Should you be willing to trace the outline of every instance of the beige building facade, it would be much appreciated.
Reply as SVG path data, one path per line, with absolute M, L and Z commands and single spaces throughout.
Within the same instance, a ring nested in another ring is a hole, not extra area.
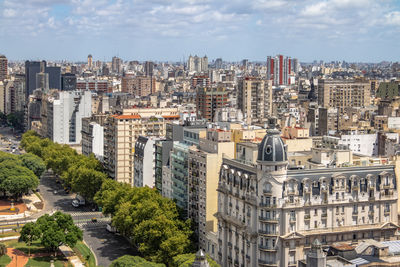
M 315 238 L 320 240 L 323 246 L 342 241 L 349 241 L 356 243 L 364 239 L 374 239 L 379 241 L 396 239 L 397 225 L 397 191 L 395 170 L 393 165 L 343 168 L 332 168 L 289 171 L 285 145 L 279 136 L 279 131 L 270 129 L 259 147 L 257 164 L 248 164 L 230 159 L 223 159 L 218 187 L 218 252 L 217 260 L 223 267 L 228 266 L 297 266 L 298 260 L 305 259 Z
M 133 185 L 134 165 L 134 149 L 136 140 L 140 135 L 144 136 L 159 137 L 165 136 L 166 132 L 166 123 L 175 120 L 179 120 L 179 113 L 177 108 L 136 108 L 132 109 L 119 109 L 115 115 L 109 116 L 104 125 L 104 163 L 111 177 L 115 180 Z

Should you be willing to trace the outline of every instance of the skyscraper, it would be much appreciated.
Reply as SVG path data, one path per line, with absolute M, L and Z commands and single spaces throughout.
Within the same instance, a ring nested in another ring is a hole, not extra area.
M 144 65 L 144 69 L 146 77 L 147 76 L 153 76 L 154 64 L 154 63 L 150 61 L 146 61 Z
M 273 86 L 286 85 L 290 85 L 291 81 L 290 76 L 296 74 L 298 70 L 298 59 L 291 59 L 290 57 L 286 57 L 282 55 L 278 55 L 274 57 L 268 56 L 267 61 L 267 79 L 272 80 Z
M 122 65 L 122 60 L 118 57 L 114 56 L 112 59 L 112 72 L 115 73 L 120 74 Z
M 1 55 L 0 56 L 0 81 L 2 81 L 6 79 L 7 77 L 7 67 L 8 61 L 6 57 L 7 56 Z
M 208 70 L 208 60 L 207 56 L 202 57 L 194 56 L 189 56 L 188 62 L 187 64 L 187 68 L 189 72 L 207 72 Z
M 40 61 L 26 61 L 25 64 L 25 72 L 26 92 L 26 99 L 30 98 L 29 97 L 29 95 L 31 95 L 36 88 L 36 74 L 40 72 Z M 45 60 L 44 62 L 43 60 L 44 64 L 46 64 Z
M 243 113 L 246 117 L 246 123 L 250 124 L 257 123 L 262 123 L 266 121 L 268 117 L 272 115 L 272 82 L 270 81 L 257 78 L 253 77 L 244 77 L 238 84 L 238 107 Z
M 89 71 L 90 70 L 93 68 L 93 59 L 91 54 L 89 54 L 87 58 L 87 63 Z
M 38 88 L 37 85 L 37 74 L 41 72 L 41 67 L 41 65 L 44 69 L 43 73 L 48 73 L 48 89 L 61 89 L 61 68 L 56 66 L 47 67 L 46 61 L 25 61 L 25 71 L 26 93 L 26 100 L 31 95 L 34 90 Z M 47 75 L 39 75 L 39 77 L 45 76 Z

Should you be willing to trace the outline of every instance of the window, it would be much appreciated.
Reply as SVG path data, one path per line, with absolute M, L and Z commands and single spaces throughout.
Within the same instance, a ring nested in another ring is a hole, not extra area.
M 336 196 L 336 200 L 340 199 L 339 198 L 339 193 L 337 191 Z

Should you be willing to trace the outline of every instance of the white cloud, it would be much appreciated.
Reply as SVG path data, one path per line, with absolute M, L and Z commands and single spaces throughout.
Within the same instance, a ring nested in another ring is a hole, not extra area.
M 15 17 L 16 13 L 16 11 L 15 10 L 10 8 L 5 8 L 7 9 L 4 9 L 3 13 L 4 17 L 8 18 Z
M 400 12 L 398 11 L 394 11 L 385 15 L 386 23 L 390 25 L 399 26 L 400 26 Z

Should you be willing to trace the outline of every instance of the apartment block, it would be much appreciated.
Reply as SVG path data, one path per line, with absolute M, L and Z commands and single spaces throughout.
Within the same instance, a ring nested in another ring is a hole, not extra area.
M 360 80 L 354 79 L 342 80 L 338 80 L 318 79 L 318 102 L 322 107 L 329 108 L 338 108 L 339 112 L 343 112 L 346 107 L 368 107 L 371 103 L 371 85 L 369 81 Z
M 227 106 L 228 102 L 228 94 L 225 88 L 212 88 L 202 87 L 198 88 L 196 98 L 197 113 L 197 117 L 205 119 L 210 122 L 214 120 L 215 114 L 218 109 Z
M 234 158 L 235 155 L 234 144 L 231 140 L 231 132 L 219 129 L 207 129 L 206 138 L 200 138 L 198 147 L 193 146 L 189 148 L 189 153 L 188 200 L 188 217 L 193 220 L 195 231 L 199 237 L 199 245 L 201 249 L 206 249 L 206 236 L 207 232 L 216 232 L 217 228 L 217 221 L 214 215 L 217 211 L 217 191 L 219 176 L 219 172 L 223 157 Z
M 269 81 L 258 78 L 252 77 L 246 77 L 239 81 L 238 86 L 238 92 L 237 99 L 238 107 L 243 113 L 245 117 L 245 122 L 248 124 L 254 124 L 258 123 L 261 124 L 268 120 L 266 119 L 272 115 L 272 81 Z
M 179 119 L 179 112 L 177 108 L 141 108 L 125 109 L 117 108 L 116 114 L 109 116 L 105 124 L 104 151 L 104 162 L 105 166 L 108 170 L 111 177 L 120 182 L 124 182 L 133 185 L 134 169 L 134 151 L 135 143 L 139 136 L 162 137 L 166 135 L 166 123 Z

